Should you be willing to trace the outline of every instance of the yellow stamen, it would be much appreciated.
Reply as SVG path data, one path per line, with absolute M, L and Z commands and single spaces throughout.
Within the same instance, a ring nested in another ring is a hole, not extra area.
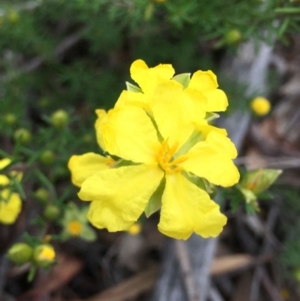
M 157 159 L 160 166 L 166 173 L 176 173 L 182 171 L 182 168 L 177 166 L 176 165 L 181 163 L 187 160 L 187 156 L 183 155 L 175 159 L 173 159 L 173 157 L 176 152 L 178 148 L 178 143 L 176 143 L 171 147 L 169 147 L 167 141 L 163 141 L 161 145 L 161 148 L 158 153 Z
M 108 157 L 107 160 L 106 165 L 110 167 L 112 167 L 115 162 L 115 161 L 112 157 Z
M 80 222 L 78 221 L 71 221 L 68 225 L 68 231 L 71 235 L 76 236 L 78 236 L 80 234 L 82 230 L 82 226 Z

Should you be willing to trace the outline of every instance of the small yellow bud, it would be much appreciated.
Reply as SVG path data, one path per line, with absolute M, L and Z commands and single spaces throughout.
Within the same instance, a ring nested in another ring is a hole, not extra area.
M 46 219 L 47 218 L 49 220 L 54 220 L 58 218 L 60 214 L 60 210 L 57 206 L 53 205 L 50 205 L 46 206 L 46 207 L 44 211 L 44 215 Z
M 83 141 L 88 144 L 92 143 L 94 140 L 94 136 L 90 134 L 85 134 L 83 137 Z
M 43 240 L 44 243 L 48 243 L 52 240 L 52 236 L 48 234 L 47 236 L 46 234 Z
M 297 281 L 300 283 L 300 269 L 296 269 L 296 272 L 295 270 L 294 275 Z
M 68 231 L 71 235 L 76 236 L 80 235 L 80 234 L 82 230 L 82 226 L 80 222 L 75 220 L 74 220 L 70 222 L 67 227 Z
M 38 102 L 38 105 L 42 108 L 44 108 L 48 106 L 49 104 L 49 100 L 45 97 L 41 98 Z
M 68 123 L 69 119 L 69 116 L 67 112 L 63 110 L 59 110 L 55 112 L 51 115 L 51 124 L 57 129 L 61 129 L 66 127 Z
M 4 118 L 4 122 L 8 125 L 14 125 L 16 123 L 17 119 L 15 115 L 11 113 L 9 113 L 5 115 Z
M 140 224 L 136 223 L 133 224 L 133 226 L 132 224 L 128 230 L 128 233 L 132 235 L 138 235 L 141 231 L 142 229 Z
M 237 29 L 232 29 L 228 31 L 225 35 L 225 40 L 228 45 L 231 45 L 236 44 L 240 42 L 242 38 L 242 36 L 241 32 Z
M 43 164 L 48 165 L 50 165 L 54 163 L 55 159 L 55 153 L 54 155 L 53 151 L 49 150 L 45 150 L 44 153 L 43 151 L 40 157 L 40 160 Z
M 38 246 L 34 249 L 34 260 L 39 266 L 44 267 L 48 267 L 55 262 L 55 252 L 52 246 L 48 244 L 43 244 Z
M 20 17 L 18 13 L 19 12 L 14 11 L 10 11 L 7 16 L 8 19 L 10 23 L 15 24 L 19 22 Z
M 18 128 L 14 133 L 14 137 L 15 141 L 18 141 L 22 143 L 23 144 L 27 144 L 31 141 L 32 137 L 30 131 L 24 128 Z
M 47 202 L 49 199 L 49 191 L 44 188 L 38 188 L 34 193 L 34 197 L 40 202 L 43 204 L 47 203 Z
M 33 250 L 28 244 L 24 243 L 16 243 L 9 249 L 7 255 L 10 260 L 16 264 L 23 264 L 31 261 L 33 254 Z
M 263 116 L 269 113 L 270 109 L 271 109 L 271 105 L 269 100 L 263 97 L 255 97 L 251 102 L 251 108 L 255 114 L 260 115 L 258 116 Z

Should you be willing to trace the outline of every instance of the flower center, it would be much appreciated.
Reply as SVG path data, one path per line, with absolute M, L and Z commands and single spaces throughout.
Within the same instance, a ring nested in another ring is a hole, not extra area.
M 158 153 L 158 162 L 160 166 L 165 172 L 169 174 L 172 173 L 177 173 L 182 171 L 182 168 L 178 166 L 177 165 L 187 160 L 187 156 L 185 155 L 179 156 L 178 158 L 174 159 L 174 155 L 176 152 L 178 148 L 178 143 L 176 143 L 171 147 L 170 148 L 167 142 L 168 141 L 163 141 L 161 145 L 161 147 Z
M 70 234 L 74 236 L 78 236 L 81 232 L 82 230 L 82 226 L 80 222 L 76 221 L 71 221 L 68 225 L 68 230 Z

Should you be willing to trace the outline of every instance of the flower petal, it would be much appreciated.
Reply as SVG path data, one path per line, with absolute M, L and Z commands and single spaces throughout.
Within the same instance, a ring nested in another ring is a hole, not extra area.
M 163 176 L 162 170 L 156 165 L 146 165 L 135 165 L 122 167 L 113 169 L 103 170 L 90 177 L 84 182 L 78 195 L 82 200 L 89 201 L 93 201 L 89 211 L 88 218 L 93 225 L 99 228 L 106 228 L 110 231 L 118 231 L 127 229 L 133 223 L 137 220 L 144 210 L 148 201 L 153 193 L 157 188 Z
M 9 225 L 14 223 L 18 216 L 21 210 L 22 204 L 20 197 L 17 193 L 10 192 L 10 190 L 6 189 L 5 189 L 1 191 L 0 196 L 1 200 L 0 201 L 0 223 L 6 224 Z M 7 200 L 5 199 L 10 198 Z
M 108 117 L 107 117 L 108 115 L 106 111 L 102 109 L 97 109 L 96 112 L 96 114 L 98 117 L 95 123 L 96 136 L 97 140 L 97 141 L 99 145 L 103 151 L 106 151 L 106 149 L 103 138 L 102 133 L 102 132 L 101 128 L 102 124 L 106 122 Z
M 216 76 L 212 71 L 208 70 L 209 71 L 204 71 L 198 70 L 193 74 L 190 82 L 188 86 L 188 88 L 194 89 L 197 90 L 202 91 L 202 92 L 210 90 L 217 89 L 218 85 Z
M 158 83 L 172 78 L 175 72 L 171 64 L 160 64 L 152 68 L 148 68 L 147 64 L 142 60 L 140 59 L 133 62 L 130 69 L 131 76 L 134 81 L 139 84 L 139 85 L 145 94 L 152 93 L 156 87 Z
M 205 141 L 198 142 L 187 154 L 189 159 L 179 165 L 186 170 L 192 172 L 198 176 L 206 179 L 213 184 L 220 185 L 226 187 L 231 186 L 237 183 L 239 179 L 239 174 L 238 170 L 232 161 L 237 156 L 237 152 L 235 147 L 231 140 L 219 132 L 213 131 L 209 132 Z
M 228 104 L 228 100 L 226 95 L 223 90 L 217 89 L 213 90 L 212 90 L 204 92 L 203 93 L 207 100 L 207 112 L 214 112 L 225 111 L 227 108 Z
M 193 231 L 205 238 L 210 237 L 215 237 L 220 234 L 224 225 L 226 224 L 226 217 L 220 213 L 219 206 L 214 202 L 210 198 L 206 191 L 200 189 L 195 185 L 189 181 L 179 173 L 166 176 L 166 185 L 162 200 L 162 205 L 160 221 L 158 227 L 159 231 L 168 236 L 179 239 L 186 239 L 191 235 Z
M 149 94 L 139 93 L 140 92 L 135 92 L 124 90 L 119 97 L 115 105 L 115 108 L 119 108 L 123 106 L 129 106 L 127 105 L 136 106 L 144 109 L 148 112 L 151 111 L 149 105 L 151 97 Z
M 99 171 L 104 169 L 108 169 L 113 161 L 113 159 L 109 157 L 104 157 L 98 154 L 90 152 L 82 155 L 73 155 L 70 159 L 68 163 L 68 167 L 71 171 L 72 183 L 75 185 L 80 187 L 85 180 Z
M 111 155 L 115 155 L 124 159 L 139 163 L 152 163 L 156 162 L 156 154 L 159 147 L 159 143 L 156 130 L 150 118 L 142 108 L 131 106 L 125 106 L 120 108 L 116 108 L 108 112 L 107 120 L 101 124 L 99 129 L 101 132 L 102 138 L 106 149 Z
M 211 71 L 200 71 L 200 70 L 194 73 L 188 86 L 187 90 L 196 90 L 202 93 L 206 97 L 207 101 L 207 112 L 225 111 L 228 105 L 228 101 L 226 95 L 223 90 L 217 89 L 218 85 L 216 75 Z
M 203 119 L 205 115 L 205 102 L 204 104 L 198 99 L 195 100 L 194 95 L 191 95 L 185 92 L 181 84 L 175 81 L 169 81 L 157 86 L 151 104 L 154 119 L 158 126 L 158 128 L 164 139 L 168 141 L 170 145 L 177 143 L 181 145 L 185 142 L 194 130 L 193 124 Z M 205 101 L 204 96 L 203 99 Z

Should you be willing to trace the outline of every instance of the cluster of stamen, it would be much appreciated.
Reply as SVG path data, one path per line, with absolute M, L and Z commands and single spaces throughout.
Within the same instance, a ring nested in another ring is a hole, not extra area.
M 68 231 L 71 235 L 76 236 L 80 235 L 80 234 L 82 230 L 82 226 L 80 222 L 73 220 L 75 221 L 71 221 L 68 225 Z
M 174 158 L 174 156 L 178 148 L 178 143 L 176 143 L 171 147 L 170 148 L 167 142 L 168 141 L 163 141 L 161 145 L 161 147 L 158 153 L 158 162 L 160 166 L 165 172 L 169 174 L 172 173 L 177 173 L 182 171 L 181 167 L 177 165 L 187 160 L 187 157 L 184 155 L 177 157 L 179 158 Z

